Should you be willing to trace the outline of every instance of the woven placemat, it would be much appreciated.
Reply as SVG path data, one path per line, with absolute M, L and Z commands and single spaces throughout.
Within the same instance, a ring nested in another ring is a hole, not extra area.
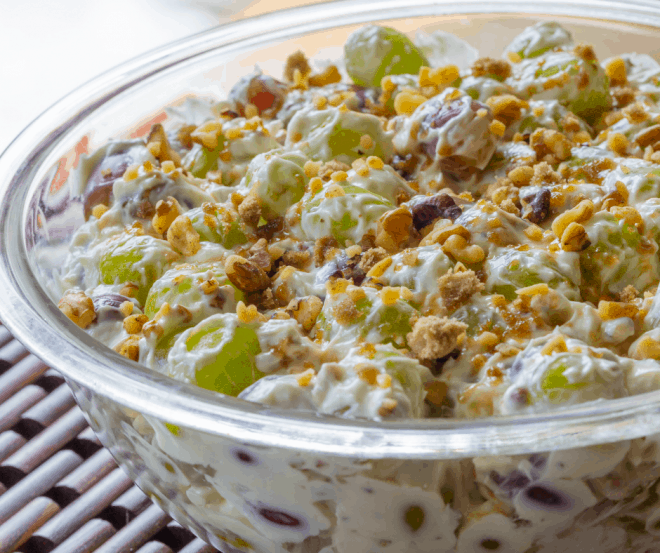
M 142 492 L 115 463 L 108 451 L 103 447 L 87 424 L 62 377 L 26 350 L 0 323 L 0 553 L 217 553 L 216 549 L 206 544 L 171 519 Z

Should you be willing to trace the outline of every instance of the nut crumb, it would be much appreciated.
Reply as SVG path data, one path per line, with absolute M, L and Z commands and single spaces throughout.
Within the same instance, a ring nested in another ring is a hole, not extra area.
M 225 262 L 225 271 L 228 278 L 235 286 L 244 291 L 249 292 L 255 292 L 263 290 L 270 285 L 270 280 L 267 274 L 259 267 L 254 263 L 237 255 L 230 255 Z
M 243 200 L 238 207 L 238 212 L 240 216 L 247 224 L 256 225 L 259 221 L 261 217 L 261 208 L 258 196 L 251 191 Z
M 449 310 L 453 310 L 467 302 L 476 293 L 480 292 L 484 286 L 479 280 L 473 270 L 468 270 L 459 272 L 449 272 L 438 278 L 438 283 L 439 291 L 443 301 L 444 306 Z
M 417 358 L 421 360 L 431 360 L 441 358 L 449 354 L 459 345 L 460 341 L 464 336 L 467 329 L 467 324 L 448 318 L 440 318 L 436 316 L 420 317 L 416 322 L 411 333 L 407 334 L 407 339 L 412 351 Z
M 284 70 L 284 77 L 289 82 L 294 82 L 294 78 L 295 70 L 298 70 L 303 77 L 306 77 L 311 72 L 311 68 L 305 55 L 302 51 L 298 50 L 292 54 L 287 58 Z
M 380 247 L 376 247 L 370 249 L 363 254 L 358 265 L 360 269 L 367 273 L 379 262 L 388 257 L 388 253 L 384 248 Z
M 116 346 L 114 349 L 121 355 L 131 360 L 135 361 L 139 361 L 139 343 L 140 337 L 136 335 L 130 335 Z
M 639 294 L 636 288 L 632 285 L 628 285 L 620 292 L 619 297 L 619 302 L 629 303 L 633 301 L 638 298 Z
M 58 307 L 68 318 L 81 328 L 85 329 L 91 325 L 96 318 L 96 315 L 92 299 L 83 292 L 67 292 L 59 302 Z
M 190 218 L 184 215 L 180 215 L 172 222 L 167 231 L 167 239 L 171 246 L 177 251 L 186 256 L 191 256 L 197 253 L 201 249 L 200 236 L 193 227 Z
M 183 213 L 180 205 L 174 197 L 169 196 L 164 200 L 159 200 L 155 208 L 155 213 L 152 220 L 152 225 L 155 231 L 161 234 L 165 234 L 175 219 Z
M 123 322 L 123 327 L 126 332 L 131 335 L 140 333 L 145 323 L 149 320 L 147 316 L 142 314 L 138 314 L 134 315 L 131 315 L 125 318 Z

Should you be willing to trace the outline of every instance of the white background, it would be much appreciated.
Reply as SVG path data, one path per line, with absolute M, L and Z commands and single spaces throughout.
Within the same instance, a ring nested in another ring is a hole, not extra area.
M 50 105 L 78 86 L 102 72 L 124 61 L 156 47 L 229 21 L 233 18 L 247 16 L 297 4 L 310 3 L 308 0 L 37 0 L 0 0 L 0 153 L 25 126 Z

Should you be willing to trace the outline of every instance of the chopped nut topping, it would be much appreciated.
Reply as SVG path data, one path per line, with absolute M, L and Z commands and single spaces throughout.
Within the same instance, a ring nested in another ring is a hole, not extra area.
M 632 303 L 627 303 L 607 301 L 600 301 L 598 305 L 598 313 L 601 319 L 605 321 L 626 317 L 634 318 L 638 312 L 638 308 Z
M 625 63 L 622 58 L 616 57 L 609 61 L 605 66 L 605 70 L 607 75 L 610 80 L 610 86 L 624 86 L 627 82 L 627 73 Z
M 631 355 L 633 359 L 651 359 L 660 360 L 660 341 L 654 339 L 648 336 L 641 339 L 636 345 Z
M 575 55 L 579 57 L 588 62 L 593 62 L 597 61 L 596 55 L 592 45 L 588 44 L 580 43 L 574 47 L 574 51 Z
M 511 67 L 509 63 L 504 60 L 485 57 L 475 61 L 472 66 L 472 75 L 476 77 L 487 76 L 494 78 L 498 80 L 503 80 L 507 78 L 511 75 Z
M 290 302 L 286 309 L 290 316 L 294 318 L 303 328 L 307 333 L 311 330 L 315 324 L 318 316 L 323 306 L 323 302 L 316 296 L 309 296 L 305 298 L 296 298 Z
M 165 234 L 175 219 L 182 214 L 182 209 L 178 202 L 174 197 L 169 196 L 164 200 L 159 200 L 155 208 L 155 215 L 153 216 L 152 223 L 155 231 L 161 234 Z
M 139 361 L 139 343 L 140 337 L 136 335 L 131 335 L 118 344 L 115 349 L 119 354 L 131 360 L 135 361 Z
M 152 126 L 151 130 L 147 138 L 147 148 L 154 157 L 160 162 L 170 161 L 177 167 L 181 167 L 181 160 L 179 154 L 171 147 L 167 136 L 162 125 L 159 123 Z
M 483 285 L 477 277 L 475 272 L 471 270 L 449 272 L 438 278 L 438 288 L 444 305 L 448 310 L 452 311 L 464 304 L 476 293 L 481 292 Z
M 365 252 L 362 256 L 359 263 L 359 268 L 363 270 L 365 273 L 369 273 L 370 270 L 378 263 L 388 257 L 388 253 L 385 249 L 380 247 L 375 247 L 377 248 L 372 248 Z M 390 262 L 391 265 L 391 259 Z
M 330 65 L 324 69 L 321 73 L 315 74 L 310 75 L 308 79 L 308 85 L 311 87 L 322 87 L 331 84 L 336 83 L 341 81 L 341 75 L 338 69 L 335 65 Z
M 559 335 L 551 339 L 544 347 L 541 351 L 542 354 L 548 356 L 557 353 L 567 352 L 568 350 L 564 337 Z
M 459 345 L 464 336 L 467 329 L 467 325 L 461 322 L 446 317 L 442 318 L 436 316 L 420 317 L 415 323 L 412 332 L 407 335 L 408 342 L 415 356 L 421 360 L 431 360 L 441 358 L 449 354 Z
M 204 281 L 200 284 L 200 288 L 205 295 L 209 295 L 214 293 L 219 287 L 219 282 L 214 278 Z
M 528 103 L 512 95 L 502 95 L 500 96 L 494 96 L 487 99 L 486 103 L 492 110 L 494 118 L 500 121 L 505 125 L 510 125 L 521 118 L 522 114 L 522 110 L 528 107 Z
M 501 138 L 505 133 L 507 127 L 501 121 L 497 120 L 493 120 L 489 125 L 489 129 L 491 133 Z
M 197 253 L 201 248 L 199 235 L 193 227 L 190 219 L 184 215 L 180 215 L 172 222 L 167 231 L 167 239 L 173 249 L 187 256 L 191 256 Z
M 619 295 L 619 301 L 621 302 L 628 303 L 632 302 L 639 296 L 639 292 L 635 288 L 633 285 L 628 285 L 623 289 Z
M 564 231 L 561 237 L 561 245 L 563 250 L 568 251 L 581 251 L 587 248 L 591 243 L 588 238 L 588 236 L 583 226 L 579 223 L 571 222 Z
M 59 309 L 70 319 L 81 328 L 87 328 L 96 319 L 96 315 L 92 299 L 82 292 L 67 292 L 58 304 Z
M 108 206 L 107 206 L 103 204 L 97 204 L 92 210 L 92 214 L 95 218 L 99 219 L 109 210 Z
M 403 91 L 396 95 L 394 102 L 394 107 L 397 115 L 410 115 L 422 104 L 428 99 L 425 96 L 407 91 Z
M 341 172 L 345 173 L 350 170 L 350 166 L 344 163 L 334 160 L 324 164 L 319 168 L 317 176 L 323 180 L 327 180 L 330 179 L 333 173 Z
M 302 387 L 306 387 L 310 385 L 315 375 L 315 371 L 312 369 L 308 369 L 296 377 L 298 385 Z
M 236 312 L 239 320 L 244 323 L 248 324 L 256 320 L 259 320 L 261 314 L 258 311 L 256 306 L 252 305 L 246 306 L 243 301 L 239 301 L 237 305 Z
M 402 207 L 387 212 L 379 219 L 375 245 L 389 251 L 397 251 L 403 243 L 407 241 L 410 235 L 413 218 L 408 208 Z
M 385 398 L 382 403 L 378 410 L 379 416 L 383 417 L 387 417 L 392 415 L 396 409 L 398 405 L 397 400 L 390 398 Z
M 142 314 L 138 314 L 136 315 L 131 315 L 125 318 L 123 322 L 123 327 L 125 331 L 129 334 L 137 334 L 141 332 L 144 325 L 149 320 L 147 316 Z
M 335 257 L 339 251 L 337 241 L 332 237 L 325 237 L 320 239 L 316 240 L 314 250 L 314 262 L 316 267 L 320 267 L 324 265 Z
M 246 292 L 254 292 L 263 290 L 270 285 L 270 280 L 267 274 L 262 269 L 252 262 L 237 255 L 230 255 L 225 262 L 225 271 L 229 280 L 238 288 Z
M 589 200 L 584 200 L 572 209 L 565 212 L 558 216 L 552 223 L 552 230 L 557 237 L 561 238 L 567 227 L 572 223 L 583 223 L 589 220 L 593 215 L 595 208 L 593 203 Z
M 352 299 L 348 298 L 345 298 L 332 307 L 332 313 L 339 325 L 346 326 L 352 324 L 358 319 L 359 313 Z
M 553 162 L 557 161 L 562 161 L 570 157 L 572 145 L 571 141 L 558 131 L 540 128 L 534 131 L 530 137 L 530 145 L 536 152 L 538 159 L 543 160 L 549 156 Z
M 311 72 L 311 68 L 304 53 L 302 51 L 298 50 L 287 58 L 284 70 L 284 76 L 287 81 L 292 82 L 294 81 L 294 74 L 295 70 L 298 70 L 302 76 L 306 76 Z
M 247 223 L 251 225 L 256 225 L 259 221 L 261 217 L 261 208 L 258 196 L 251 192 L 247 196 L 240 204 L 238 207 L 238 212 L 241 218 Z

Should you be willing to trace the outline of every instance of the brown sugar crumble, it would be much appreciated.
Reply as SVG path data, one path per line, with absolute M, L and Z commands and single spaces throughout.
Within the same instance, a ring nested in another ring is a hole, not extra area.
M 446 317 L 441 318 L 436 316 L 420 317 L 416 322 L 411 333 L 407 337 L 408 342 L 415 356 L 421 360 L 431 360 L 441 358 L 452 352 L 459 344 L 461 338 L 464 337 L 467 326 L 466 324 Z

